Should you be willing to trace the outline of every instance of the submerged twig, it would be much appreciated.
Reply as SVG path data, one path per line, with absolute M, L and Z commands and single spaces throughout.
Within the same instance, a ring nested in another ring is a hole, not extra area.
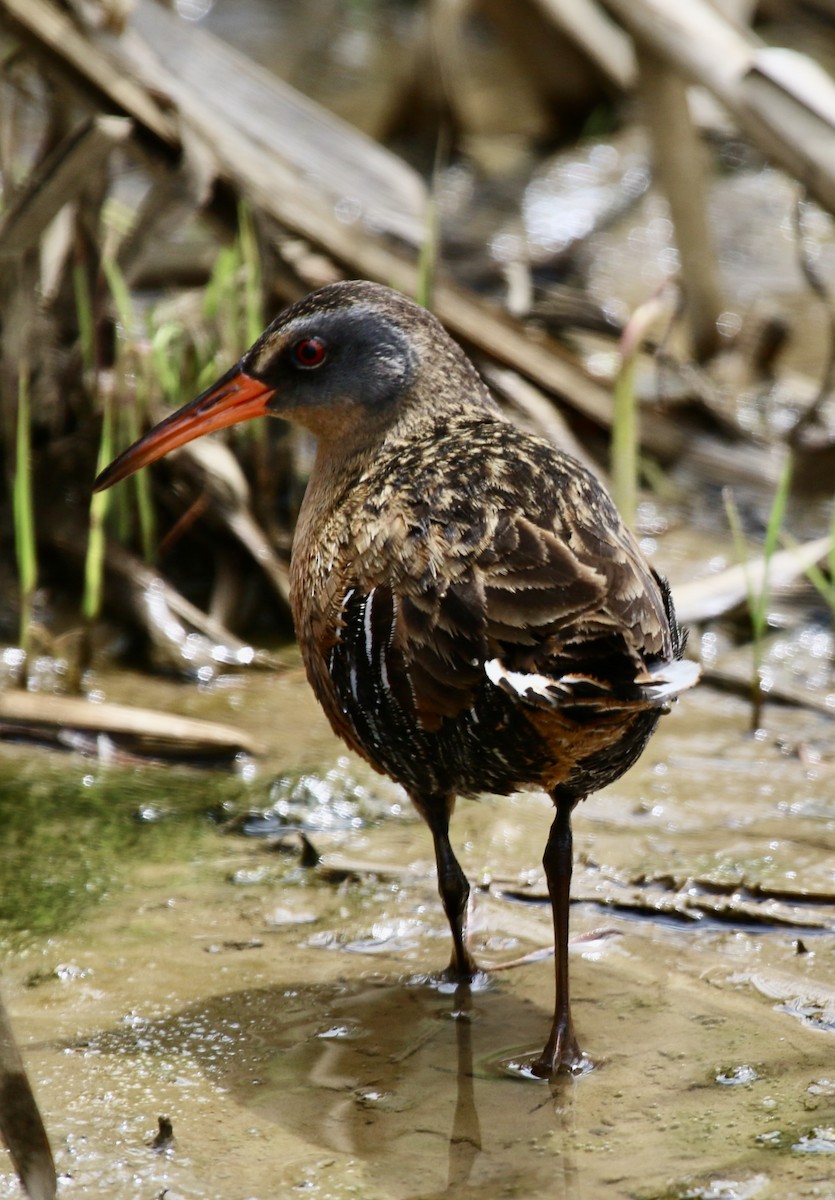
M 0 998 L 0 1135 L 9 1150 L 15 1170 L 26 1193 L 30 1200 L 53 1200 L 57 1191 L 57 1181 L 52 1153 L 42 1118 L 35 1100 L 2 998 Z

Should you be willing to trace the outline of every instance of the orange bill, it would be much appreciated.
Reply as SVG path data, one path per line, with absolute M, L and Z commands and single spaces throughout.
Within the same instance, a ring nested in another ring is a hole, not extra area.
M 186 443 L 206 434 L 268 413 L 268 404 L 275 390 L 248 375 L 237 365 L 197 398 L 163 420 L 115 459 L 98 477 L 93 485 L 96 492 L 106 489 Z

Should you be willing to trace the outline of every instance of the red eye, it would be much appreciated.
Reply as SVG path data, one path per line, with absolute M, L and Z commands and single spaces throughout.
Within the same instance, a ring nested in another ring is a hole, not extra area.
M 315 368 L 323 363 L 327 355 L 325 344 L 317 337 L 300 340 L 293 348 L 293 357 L 296 365 L 306 368 Z

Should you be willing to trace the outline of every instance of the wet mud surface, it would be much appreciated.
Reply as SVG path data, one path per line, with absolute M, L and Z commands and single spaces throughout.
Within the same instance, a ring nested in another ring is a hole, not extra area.
M 100 680 L 107 696 L 244 724 L 268 751 L 230 776 L 163 765 L 102 764 L 42 750 L 2 747 L 4 821 L 18 814 L 5 865 L 19 873 L 31 858 L 29 893 L 4 912 L 3 991 L 51 1137 L 65 1196 L 255 1200 L 297 1195 L 320 1197 L 806 1197 L 835 1195 L 835 902 L 835 783 L 821 747 L 833 744 L 830 719 L 795 708 L 768 706 L 764 734 L 750 736 L 746 703 L 703 687 L 682 700 L 628 776 L 576 812 L 572 974 L 577 1031 L 595 1069 L 550 1085 L 521 1078 L 513 1067 L 545 1040 L 552 1001 L 552 959 L 534 955 L 549 945 L 551 920 L 538 863 L 550 819 L 548 798 L 534 795 L 460 803 L 452 833 L 475 890 L 474 949 L 489 969 L 532 954 L 536 961 L 487 973 L 485 986 L 466 995 L 439 986 L 434 975 L 448 961 L 448 933 L 436 894 L 429 837 L 398 789 L 343 754 L 320 718 L 294 659 L 279 677 L 255 675 L 201 690 L 122 676 Z M 299 828 L 322 857 L 317 867 L 303 865 Z M 160 1115 L 171 1119 L 174 1141 L 154 1148 Z M 0 1173 L 0 1197 L 19 1194 L 7 1161 Z M 269 818 L 230 819 L 251 809 Z

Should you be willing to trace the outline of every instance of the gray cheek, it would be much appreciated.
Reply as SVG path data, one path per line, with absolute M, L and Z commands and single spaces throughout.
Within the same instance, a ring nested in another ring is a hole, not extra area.
M 415 372 L 415 358 L 408 346 L 398 344 L 377 346 L 366 362 L 362 380 L 361 395 L 362 402 L 370 407 L 378 407 L 397 399 L 412 383 Z

